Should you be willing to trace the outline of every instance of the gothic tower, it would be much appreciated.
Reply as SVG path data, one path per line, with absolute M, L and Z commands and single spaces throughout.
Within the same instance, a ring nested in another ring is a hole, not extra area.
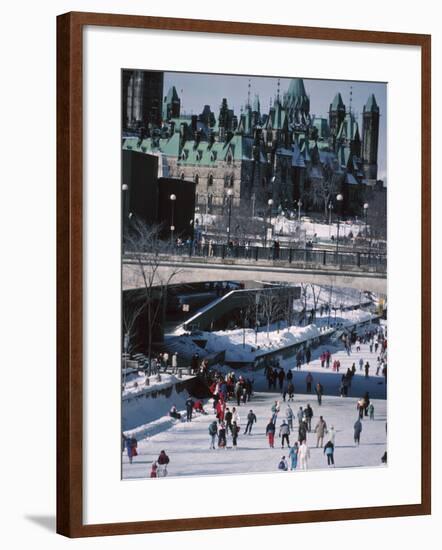
M 378 149 L 379 127 L 379 108 L 376 102 L 375 96 L 371 93 L 363 110 L 363 139 L 362 154 L 364 175 L 367 180 L 377 180 L 377 161 Z
M 163 85 L 163 79 L 164 73 L 155 71 L 127 70 L 122 70 L 122 87 L 123 107 L 122 111 L 123 119 L 122 121 L 124 130 L 136 130 L 140 128 L 145 127 L 149 124 L 159 126 L 161 121 L 161 100 Z
M 344 104 L 340 93 L 337 93 L 334 98 L 333 102 L 330 104 L 329 115 L 329 123 L 331 135 L 332 143 L 332 147 L 335 148 L 336 142 L 336 137 L 338 133 L 342 123 L 344 121 L 346 113 L 346 109 Z
M 162 116 L 164 121 L 170 120 L 172 118 L 180 118 L 180 113 L 181 101 L 174 85 L 169 90 L 167 96 L 165 96 L 163 103 Z
M 287 111 L 290 123 L 296 128 L 305 130 L 310 125 L 310 100 L 305 89 L 303 79 L 299 78 L 296 78 L 291 80 L 288 91 L 284 94 L 283 107 Z

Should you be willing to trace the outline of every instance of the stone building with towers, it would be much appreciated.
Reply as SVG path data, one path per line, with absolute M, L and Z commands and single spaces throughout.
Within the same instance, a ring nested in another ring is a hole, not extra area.
M 362 114 L 362 133 L 351 105 L 347 108 L 339 91 L 332 100 L 327 118 L 311 114 L 309 95 L 301 78 L 292 78 L 286 91 L 281 94 L 279 80 L 276 96 L 267 109 L 263 109 L 258 95 L 251 97 L 250 80 L 247 99 L 238 114 L 229 106 L 229 98 L 224 98 L 217 110 L 203 104 L 200 115 L 185 115 L 181 113 L 181 100 L 174 85 L 163 95 L 158 93 L 159 73 L 146 73 L 143 80 L 136 70 L 127 82 L 122 82 L 127 89 L 125 104 L 128 122 L 143 120 L 143 131 L 137 135 L 123 135 L 123 149 L 161 156 L 160 165 L 165 167 L 168 177 L 194 182 L 196 189 L 196 204 L 199 211 L 210 213 L 223 213 L 230 196 L 234 206 L 250 210 L 250 214 L 265 212 L 270 198 L 277 209 L 293 209 L 295 201 L 301 201 L 303 211 L 321 212 L 325 214 L 338 193 L 343 194 L 344 200 L 341 206 L 343 215 L 360 215 L 364 203 L 372 191 L 384 189 L 382 183 L 377 181 L 377 159 L 379 139 L 379 108 L 372 93 L 368 99 Z M 152 117 L 145 115 L 146 111 L 138 106 L 151 106 Z M 146 81 L 152 77 L 157 79 L 155 86 L 146 86 Z M 145 89 L 150 90 L 149 100 L 145 100 Z M 152 103 L 155 94 L 155 111 Z M 156 109 L 160 97 L 160 109 Z

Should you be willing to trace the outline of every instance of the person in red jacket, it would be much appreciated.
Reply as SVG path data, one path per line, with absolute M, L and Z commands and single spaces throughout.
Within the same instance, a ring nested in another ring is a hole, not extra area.
M 156 462 L 154 461 L 151 468 L 150 477 L 153 478 L 157 478 L 157 472 L 158 466 Z

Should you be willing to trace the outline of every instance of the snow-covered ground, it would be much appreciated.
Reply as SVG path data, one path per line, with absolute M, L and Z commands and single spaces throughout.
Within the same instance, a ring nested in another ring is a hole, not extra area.
M 317 338 L 322 334 L 333 331 L 333 329 L 327 329 L 328 315 L 317 316 L 315 323 L 305 326 L 296 326 L 284 327 L 282 322 L 278 328 L 276 323 L 271 325 L 269 332 L 262 326 L 256 334 L 254 329 L 242 329 L 208 332 L 202 331 L 198 333 L 198 340 L 206 340 L 205 352 L 210 354 L 222 351 L 226 352 L 226 361 L 252 361 L 264 353 L 281 349 L 309 340 Z M 337 312 L 335 320 L 334 314 L 331 315 L 331 323 L 341 326 L 351 326 L 355 324 L 363 323 L 375 318 L 372 313 L 361 310 Z M 176 340 L 182 345 L 183 352 L 191 347 L 185 342 L 196 337 L 182 335 Z
M 170 457 L 169 475 L 175 476 L 228 474 L 252 472 L 275 472 L 281 456 L 288 451 L 280 449 L 279 438 L 275 439 L 275 449 L 269 449 L 265 433 L 265 427 L 270 417 L 270 407 L 276 399 L 282 401 L 280 394 L 265 392 L 266 383 L 263 372 L 245 372 L 255 380 L 255 394 L 251 402 L 239 407 L 241 430 L 238 441 L 238 449 L 210 450 L 208 427 L 214 416 L 209 402 L 205 405 L 210 414 L 197 416 L 191 423 L 170 420 L 166 415 L 132 432 L 140 436 L 137 456 L 132 464 L 128 463 L 126 453 L 123 454 L 123 479 L 149 477 L 151 462 L 156 459 L 163 448 Z M 341 348 L 327 347 L 341 363 L 341 373 L 334 373 L 329 369 L 321 368 L 318 356 L 322 348 L 315 350 L 312 361 L 308 367 L 304 365 L 300 371 L 294 371 L 295 399 L 290 405 L 295 413 L 298 408 L 310 403 L 314 411 L 313 428 L 321 414 L 329 426 L 333 425 L 337 433 L 336 437 L 335 460 L 336 468 L 381 466 L 381 457 L 386 449 L 386 418 L 387 408 L 385 382 L 382 376 L 370 376 L 367 380 L 359 369 L 359 359 L 368 360 L 372 366 L 371 375 L 375 369 L 376 354 L 369 352 L 368 345 L 362 345 L 360 352 L 353 351 L 350 356 Z M 353 425 L 357 417 L 356 403 L 358 398 L 369 390 L 375 410 L 375 420 L 364 419 L 360 447 L 355 446 L 353 439 Z M 358 367 L 347 399 L 338 397 L 341 374 L 354 362 Z M 326 458 L 321 448 L 315 449 L 316 441 L 314 433 L 309 433 L 308 444 L 311 450 L 310 469 L 327 468 Z M 312 372 L 315 383 L 320 381 L 325 390 L 322 407 L 318 405 L 315 395 L 306 394 L 305 379 L 307 372 Z M 258 419 L 251 436 L 244 435 L 245 417 L 250 408 L 254 411 Z M 173 394 L 170 398 L 163 398 L 165 411 L 178 397 Z M 278 428 L 285 414 L 287 404 L 282 403 L 281 412 L 277 421 Z M 286 369 L 294 366 L 291 359 L 282 364 Z M 297 421 L 295 420 L 293 436 L 297 436 Z M 181 398 L 177 406 L 181 410 L 184 404 Z M 185 391 L 179 397 L 185 396 Z
M 336 239 L 337 233 L 337 224 L 334 220 L 331 224 L 319 223 L 301 218 L 300 222 L 296 220 L 292 220 L 282 216 L 276 216 L 272 221 L 275 233 L 287 235 L 294 234 L 299 227 L 301 231 L 305 231 L 307 238 L 312 238 L 315 234 L 318 240 L 329 240 L 333 235 Z M 340 222 L 339 231 L 340 238 L 346 236 L 352 233 L 354 237 L 365 231 L 365 223 L 360 223 Z

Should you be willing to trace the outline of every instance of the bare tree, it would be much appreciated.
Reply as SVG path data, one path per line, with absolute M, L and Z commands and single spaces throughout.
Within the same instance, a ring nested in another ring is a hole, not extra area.
M 338 166 L 332 160 L 328 160 L 320 165 L 321 169 L 321 177 L 315 178 L 312 182 L 310 189 L 310 199 L 314 207 L 323 208 L 325 218 L 327 218 L 328 212 L 328 206 L 333 197 L 336 195 L 339 190 L 342 180 L 343 175 L 338 172 Z
M 127 258 L 134 266 L 142 284 L 144 305 L 147 317 L 147 344 L 149 369 L 151 365 L 154 328 L 159 320 L 162 306 L 165 307 L 167 296 L 167 290 L 172 280 L 178 273 L 180 269 L 172 269 L 164 275 L 161 269 L 161 261 L 170 251 L 171 243 L 160 240 L 160 226 L 149 226 L 137 219 L 132 219 L 131 224 L 124 237 L 123 249 Z
M 136 325 L 138 319 L 142 313 L 146 306 L 145 302 L 140 303 L 135 300 L 126 300 L 122 308 L 122 316 L 124 339 L 123 350 L 124 348 L 124 373 L 123 384 L 126 385 L 127 363 L 127 355 L 132 353 L 134 348 L 133 338 L 135 333 Z
M 322 286 L 318 286 L 314 284 L 310 283 L 311 295 L 311 296 L 313 300 L 313 307 L 312 309 L 314 313 L 313 314 L 313 321 L 316 316 L 316 312 L 318 307 L 319 299 L 321 294 L 322 288 Z
M 259 303 L 261 312 L 266 320 L 267 330 L 267 337 L 269 340 L 270 334 L 270 327 L 271 323 L 280 318 L 281 310 L 281 302 L 280 297 L 277 292 L 267 290 L 260 293 L 260 301 Z

